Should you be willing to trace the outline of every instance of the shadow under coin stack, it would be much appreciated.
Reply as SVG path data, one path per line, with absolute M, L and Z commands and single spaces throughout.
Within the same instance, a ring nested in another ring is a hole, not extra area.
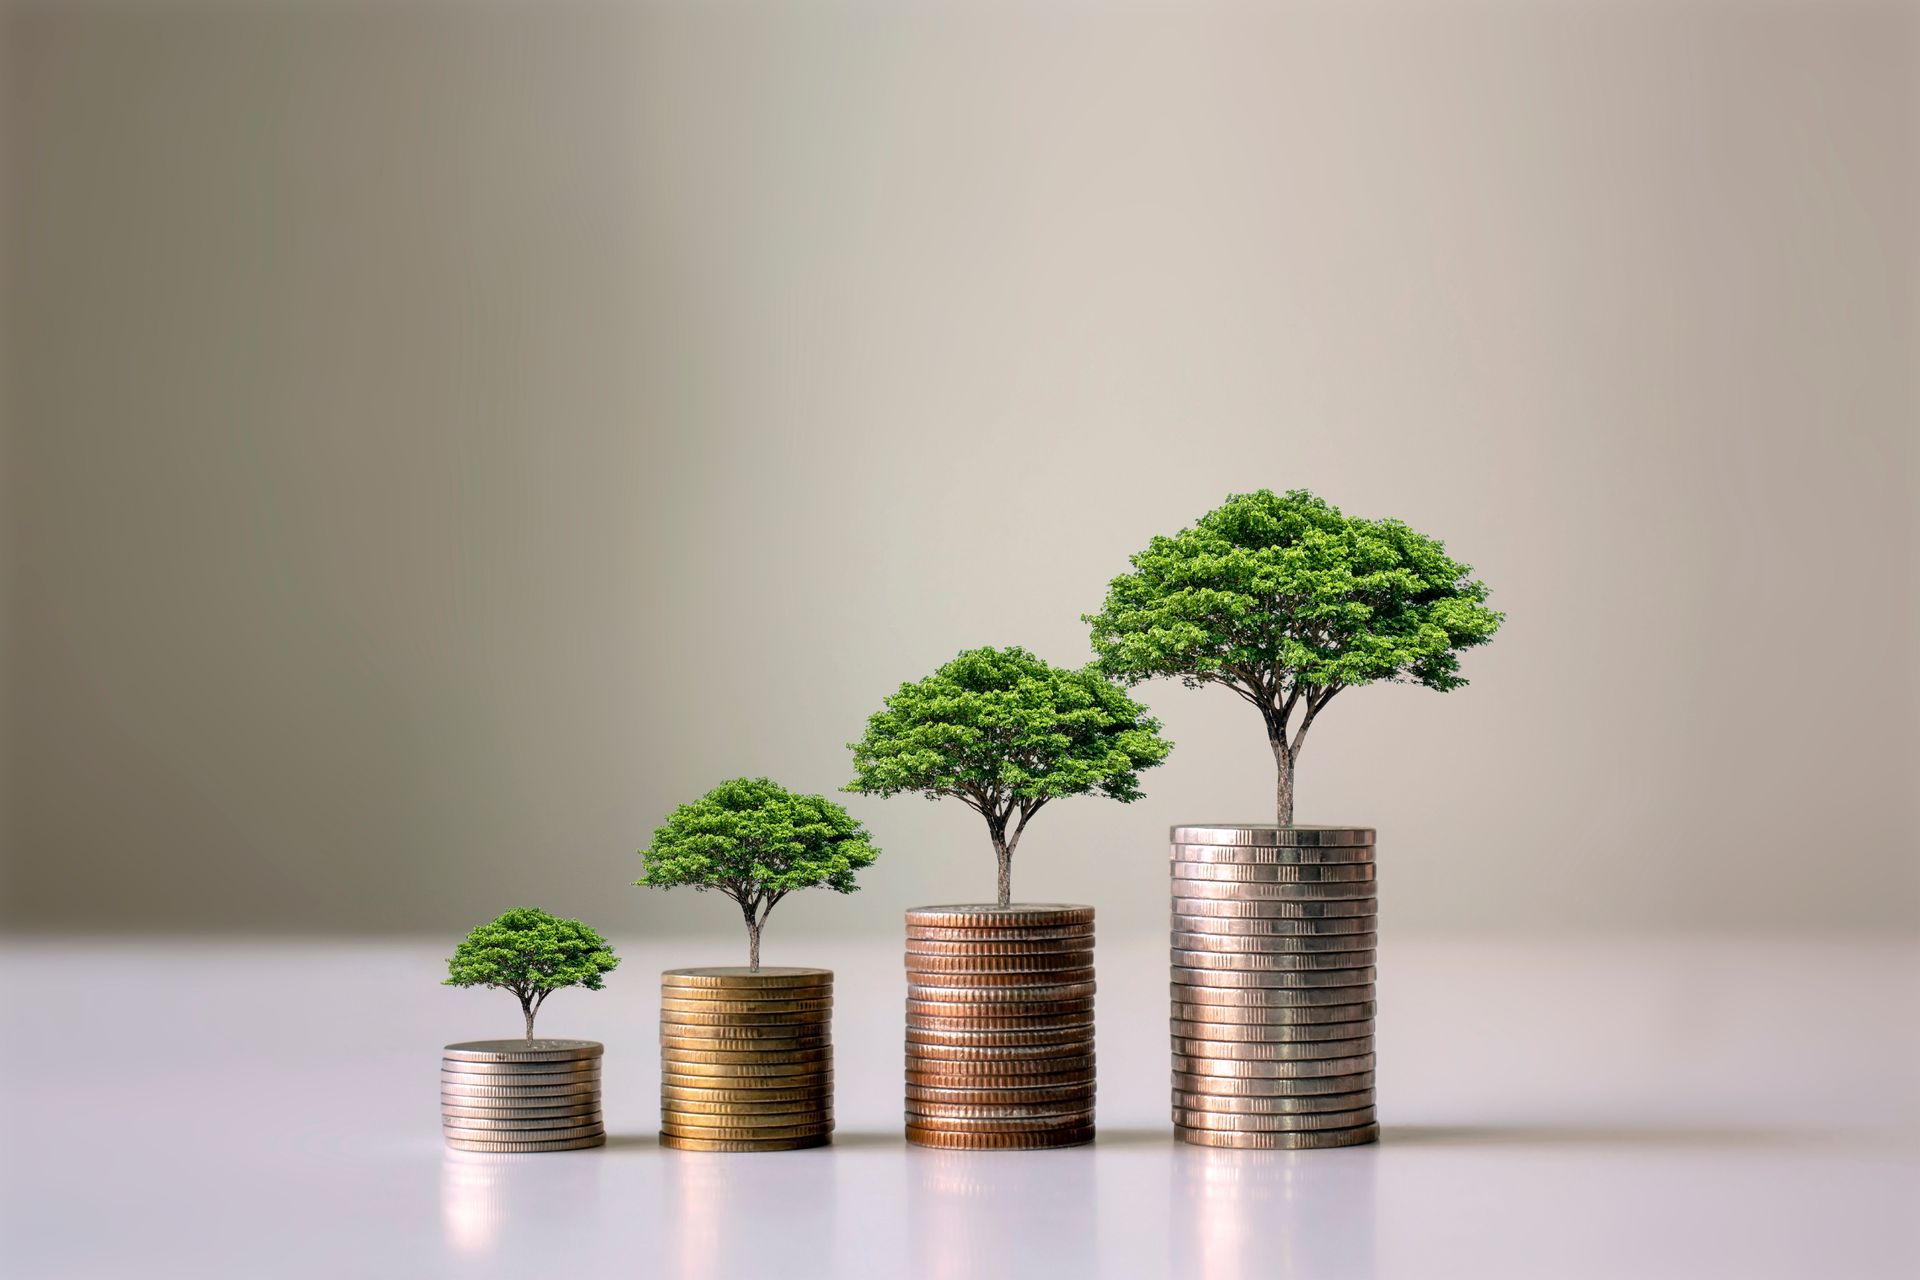
M 605 1142 L 601 1102 L 603 1044 L 594 1041 L 551 1039 L 458 1042 L 444 1048 L 441 1072 L 442 1129 L 450 1148 L 470 1151 L 516 1153 L 555 1151 L 602 1146 Z
M 1374 1086 L 1374 979 L 1376 899 L 1373 829 L 1211 825 L 1171 829 L 1173 1118 L 1177 1135 L 1187 1142 L 1216 1147 L 1294 1149 L 1351 1146 L 1377 1141 Z
M 989 904 L 922 907 L 907 911 L 906 1138 L 919 1146 L 955 1149 L 1035 1149 L 1082 1145 L 1094 1137 L 1094 909 L 1079 905 L 1019 904 L 1004 908 Z
M 662 974 L 661 1037 L 661 1145 L 674 1149 L 731 1152 L 779 1151 L 828 1145 L 834 1125 L 831 1031 L 833 972 L 825 969 L 781 967 L 745 968 L 722 967 L 669 970 Z

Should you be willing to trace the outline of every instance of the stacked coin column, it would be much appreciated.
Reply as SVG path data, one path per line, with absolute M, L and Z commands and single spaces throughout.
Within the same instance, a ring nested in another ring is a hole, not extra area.
M 1216 1147 L 1300 1149 L 1357 1145 L 1377 1140 L 1374 1087 L 1375 865 L 1371 828 L 1173 827 L 1171 853 L 1173 1118 L 1177 1134 L 1188 1142 Z
M 593 1041 L 540 1039 L 475 1041 L 447 1045 L 442 1054 L 441 1087 L 443 1133 L 449 1146 L 460 1150 L 510 1153 L 556 1151 L 602 1146 L 605 1142 L 601 1104 L 602 1044 Z
M 833 973 L 826 969 L 765 967 L 756 971 L 743 968 L 692 968 L 662 973 L 661 1036 L 661 1145 L 682 1150 L 745 1152 L 790 1150 L 829 1144 L 833 1127 L 831 1030 Z
M 1044 904 L 1000 907 L 989 904 L 924 907 L 907 912 L 906 1138 L 917 1145 L 955 1149 L 1035 1149 L 1080 1145 L 1094 1137 L 1094 910 L 1088 906 Z

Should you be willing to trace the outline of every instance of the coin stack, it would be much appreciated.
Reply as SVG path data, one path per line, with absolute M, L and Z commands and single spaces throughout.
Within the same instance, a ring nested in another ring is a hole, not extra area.
M 1028 1149 L 1073 1146 L 1094 1137 L 1094 910 L 1086 906 L 1047 904 L 927 906 L 907 911 L 906 1138 L 921 1146 L 956 1149 Z
M 1210 826 L 1171 829 L 1173 1118 L 1177 1135 L 1189 1142 L 1213 1147 L 1293 1149 L 1360 1145 L 1378 1139 L 1374 1102 L 1374 964 L 1376 900 L 1373 829 L 1324 827 Z
M 721 967 L 668 970 L 662 976 L 661 1035 L 661 1145 L 682 1150 L 734 1152 L 778 1151 L 827 1145 L 833 1128 L 831 1028 L 833 973 L 825 969 L 781 967 L 745 968 Z
M 602 1043 L 582 1040 L 518 1039 L 454 1043 L 444 1048 L 441 1075 L 442 1128 L 450 1148 L 469 1151 L 516 1153 L 567 1150 L 602 1146 L 605 1142 L 601 1104 Z

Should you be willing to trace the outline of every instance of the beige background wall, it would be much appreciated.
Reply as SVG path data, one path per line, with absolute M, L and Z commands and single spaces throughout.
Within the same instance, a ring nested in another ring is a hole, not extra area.
M 1403 515 L 1482 570 L 1511 621 L 1454 696 L 1387 687 L 1348 696 L 1317 729 L 1302 774 L 1301 818 L 1379 826 L 1390 926 L 1404 931 L 1911 928 L 1920 923 L 1916 571 L 1917 121 L 1915 11 L 1890 4 L 1398 5 L 153 3 L 15 3 L 5 41 L 12 437 L 6 443 L 6 916 L 16 927 L 447 930 L 528 901 L 620 931 L 736 927 L 724 904 L 630 890 L 638 847 L 670 805 L 738 772 L 828 791 L 849 776 L 844 748 L 883 694 L 968 644 L 1022 642 L 1063 663 L 1088 656 L 1080 622 L 1130 551 L 1239 489 L 1307 485 L 1358 513 Z M 1262 818 L 1272 767 L 1253 715 L 1221 691 L 1145 690 L 1179 747 L 1130 809 L 1086 800 L 1041 815 L 1015 866 L 1021 896 L 1094 901 L 1112 930 L 1163 925 L 1162 832 L 1174 820 Z M 992 860 L 977 819 L 959 806 L 849 798 L 888 852 L 853 901 L 806 894 L 782 906 L 772 933 L 894 929 L 902 906 L 988 893 Z

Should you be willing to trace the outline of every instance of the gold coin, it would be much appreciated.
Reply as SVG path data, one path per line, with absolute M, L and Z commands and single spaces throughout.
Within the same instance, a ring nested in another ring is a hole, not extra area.
M 662 996 L 661 1010 L 679 1013 L 711 1015 L 717 1014 L 758 1016 L 771 1014 L 816 1013 L 831 1012 L 832 999 L 770 999 L 762 1001 L 714 1000 L 681 998 Z
M 924 1147 L 963 1150 L 994 1150 L 1045 1149 L 1081 1145 L 1094 1140 L 1094 1125 L 1037 1132 L 1011 1133 L 948 1132 L 909 1124 L 904 1128 L 907 1142 Z
M 780 1093 L 798 1090 L 832 1092 L 835 1074 L 829 1069 L 812 1074 L 786 1077 L 771 1077 L 765 1076 L 739 1077 L 728 1074 L 712 1075 L 694 1074 L 676 1070 L 671 1063 L 662 1065 L 661 1078 L 663 1093 L 670 1088 L 696 1090 L 718 1089 L 730 1092 L 754 1091 L 764 1093 Z
M 1186 1142 L 1197 1145 L 1247 1149 L 1319 1149 L 1370 1144 L 1379 1138 L 1379 1125 L 1375 1123 L 1349 1129 L 1288 1133 L 1271 1133 L 1227 1132 L 1176 1127 L 1176 1136 Z
M 823 1137 L 831 1134 L 835 1128 L 831 1122 L 802 1125 L 778 1126 L 738 1125 L 714 1126 L 698 1126 L 675 1123 L 663 1117 L 660 1132 L 664 1135 L 707 1141 L 754 1141 L 770 1139 L 781 1140 Z
M 739 1141 L 681 1137 L 664 1131 L 658 1136 L 662 1147 L 693 1152 L 767 1152 L 793 1150 L 825 1146 L 831 1143 L 831 1133 L 799 1138 L 774 1138 Z
M 824 1033 L 784 1040 L 695 1037 L 661 1034 L 660 1045 L 675 1051 L 725 1053 L 750 1052 L 780 1052 L 829 1048 L 832 1044 L 831 1036 Z
M 726 1051 L 718 1052 L 684 1049 L 677 1046 L 662 1045 L 662 1059 L 679 1064 L 728 1065 L 795 1065 L 826 1063 L 832 1060 L 832 1047 L 788 1050 L 772 1050 Z
M 662 1071 L 669 1074 L 724 1079 L 739 1083 L 749 1079 L 774 1081 L 800 1079 L 816 1079 L 831 1072 L 833 1065 L 830 1059 L 795 1063 L 774 1062 L 768 1063 L 709 1063 L 689 1060 L 671 1055 L 662 1055 Z
M 760 1116 L 765 1115 L 808 1115 L 830 1118 L 835 1110 L 830 1097 L 774 1102 L 714 1102 L 662 1097 L 661 1105 L 662 1113 L 688 1114 Z
M 1014 904 L 1004 907 L 993 904 L 953 904 L 909 909 L 905 916 L 908 927 L 973 928 L 1024 928 L 1094 923 L 1094 907 L 1075 904 Z
M 832 1102 L 833 1090 L 830 1084 L 775 1089 L 699 1088 L 680 1086 L 662 1086 L 661 1093 L 663 1102 L 694 1102 L 715 1104 L 738 1103 L 751 1105 L 785 1103 L 801 1103 L 811 1105 Z
M 765 966 L 758 970 L 741 967 L 698 967 L 667 970 L 662 973 L 662 987 L 682 987 L 735 989 L 806 988 L 830 986 L 834 979 L 833 971 L 828 969 L 770 966 Z
M 664 1009 L 660 1016 L 661 1028 L 678 1034 L 727 1036 L 762 1031 L 771 1037 L 778 1033 L 799 1034 L 822 1032 L 831 1025 L 831 1010 L 743 1014 L 704 1014 Z

